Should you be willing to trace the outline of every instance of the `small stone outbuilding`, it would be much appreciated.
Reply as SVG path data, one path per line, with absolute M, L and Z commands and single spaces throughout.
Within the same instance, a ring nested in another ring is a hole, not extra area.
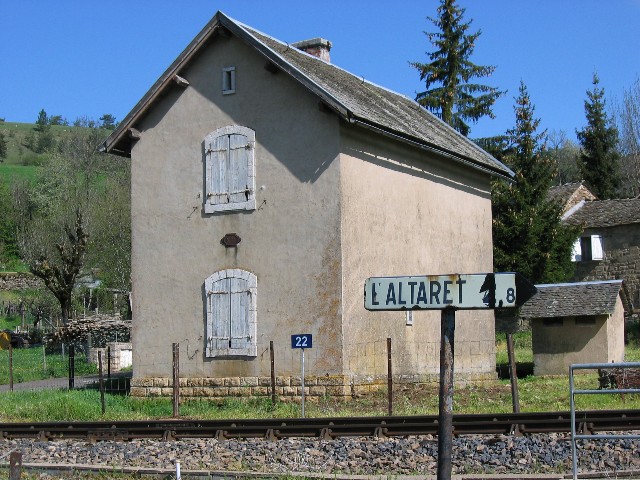
M 522 306 L 520 315 L 531 322 L 534 364 L 534 375 L 561 375 L 568 374 L 569 365 L 576 363 L 607 363 L 624 361 L 624 316 L 629 307 L 622 280 L 606 281 L 537 285 L 538 293 Z

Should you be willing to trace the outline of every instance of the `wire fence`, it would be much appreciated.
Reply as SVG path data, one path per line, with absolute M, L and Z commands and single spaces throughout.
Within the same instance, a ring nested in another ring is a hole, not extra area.
M 99 389 L 101 373 L 104 380 L 105 392 L 125 394 L 129 392 L 131 357 L 131 345 L 113 342 L 104 348 L 92 348 L 85 345 L 70 345 L 66 344 L 21 346 L 14 341 L 0 350 L 0 392 L 54 389 Z

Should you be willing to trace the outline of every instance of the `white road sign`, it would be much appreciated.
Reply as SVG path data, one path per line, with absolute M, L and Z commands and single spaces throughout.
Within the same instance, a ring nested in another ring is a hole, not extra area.
M 454 308 L 459 309 L 486 309 L 515 307 L 521 305 L 536 292 L 535 287 L 518 273 L 485 273 L 481 274 L 462 274 L 423 276 L 373 277 L 366 279 L 364 301 L 366 310 L 405 310 Z

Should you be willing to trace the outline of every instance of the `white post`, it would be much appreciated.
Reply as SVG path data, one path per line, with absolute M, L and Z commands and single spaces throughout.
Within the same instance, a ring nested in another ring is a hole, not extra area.
M 302 393 L 301 391 L 302 399 L 302 418 L 305 418 L 305 378 L 304 380 L 305 374 L 305 369 L 304 352 L 304 348 L 302 348 L 301 351 L 301 379 Z
M 178 460 L 175 461 L 176 476 L 176 480 L 181 480 L 180 461 Z

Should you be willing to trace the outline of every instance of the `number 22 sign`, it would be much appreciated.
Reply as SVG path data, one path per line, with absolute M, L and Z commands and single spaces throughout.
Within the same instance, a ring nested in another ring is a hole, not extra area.
M 312 334 L 297 334 L 295 335 L 291 335 L 291 348 L 296 349 L 301 349 L 312 348 Z

